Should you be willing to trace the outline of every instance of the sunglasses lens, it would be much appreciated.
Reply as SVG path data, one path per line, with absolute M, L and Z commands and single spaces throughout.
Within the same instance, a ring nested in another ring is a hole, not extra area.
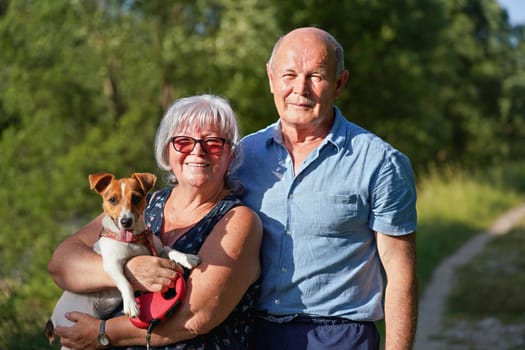
M 195 145 L 195 143 L 194 139 L 187 137 L 175 137 L 172 142 L 174 146 L 175 150 L 181 153 L 191 153 Z
M 215 138 L 210 138 L 202 140 L 202 145 L 206 153 L 215 154 L 222 152 L 224 144 L 224 140 L 223 139 Z
M 213 137 L 202 139 L 195 139 L 190 137 L 182 136 L 177 136 L 172 138 L 172 143 L 176 151 L 187 154 L 192 152 L 196 144 L 199 143 L 205 153 L 212 154 L 220 154 L 223 150 L 225 143 L 228 143 L 226 139 L 217 137 Z

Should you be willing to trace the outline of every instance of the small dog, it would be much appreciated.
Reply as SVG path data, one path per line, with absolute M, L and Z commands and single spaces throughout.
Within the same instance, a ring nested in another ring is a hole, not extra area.
M 102 256 L 104 270 L 113 280 L 118 289 L 111 289 L 91 294 L 80 294 L 64 291 L 55 308 L 52 315 L 45 328 L 45 332 L 50 342 L 54 340 L 54 329 L 55 325 L 70 326 L 74 324 L 63 316 L 69 311 L 81 311 L 99 318 L 106 318 L 110 316 L 122 301 L 124 313 L 131 317 L 137 317 L 140 311 L 136 301 L 133 288 L 124 275 L 124 264 L 131 258 L 138 255 L 159 255 L 168 258 L 189 269 L 196 267 L 200 263 L 200 259 L 197 255 L 183 253 L 162 245 L 159 238 L 145 229 L 143 214 L 146 206 L 146 195 L 153 187 L 156 181 L 156 176 L 149 173 L 134 173 L 128 178 L 116 179 L 114 175 L 106 173 L 89 174 L 89 182 L 92 189 L 102 196 L 105 215 L 102 222 L 104 229 L 99 239 L 94 246 L 94 250 Z

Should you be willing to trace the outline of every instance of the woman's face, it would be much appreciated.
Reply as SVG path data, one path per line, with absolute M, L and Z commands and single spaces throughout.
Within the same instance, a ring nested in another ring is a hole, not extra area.
M 177 141 L 176 147 L 183 152 L 176 151 L 173 141 L 167 145 L 170 166 L 177 179 L 180 186 L 191 186 L 195 187 L 214 186 L 223 186 L 225 175 L 228 169 L 233 156 L 230 143 L 226 143 L 220 152 L 216 154 L 212 153 L 217 151 L 221 143 L 221 139 L 212 139 L 215 138 L 227 138 L 223 135 L 218 133 L 216 129 L 211 127 L 203 129 L 199 128 L 186 128 L 171 136 L 185 136 Z M 202 140 L 206 140 L 203 142 L 195 142 L 191 139 Z M 203 143 L 208 143 L 208 153 L 206 150 L 206 144 L 203 148 Z

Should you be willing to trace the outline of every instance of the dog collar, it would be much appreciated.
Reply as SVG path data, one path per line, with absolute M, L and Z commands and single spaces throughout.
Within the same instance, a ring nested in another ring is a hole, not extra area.
M 155 250 L 152 241 L 152 231 L 147 229 L 138 234 L 134 234 L 133 231 L 125 230 L 121 230 L 118 232 L 113 232 L 105 229 L 100 233 L 100 237 L 104 237 L 112 239 L 126 243 L 137 243 L 146 245 L 149 248 L 153 255 L 157 255 Z

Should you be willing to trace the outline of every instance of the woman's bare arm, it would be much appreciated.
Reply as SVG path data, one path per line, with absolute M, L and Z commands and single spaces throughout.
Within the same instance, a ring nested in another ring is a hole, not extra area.
M 114 286 L 114 284 L 104 271 L 102 267 L 102 259 L 92 248 L 97 239 L 102 228 L 101 222 L 103 215 L 99 215 L 98 217 L 83 227 L 77 232 L 64 240 L 55 250 L 48 264 L 48 271 L 55 282 L 60 288 L 76 292 L 86 293 Z
M 262 225 L 258 216 L 246 207 L 235 207 L 216 225 L 199 252 L 202 261 L 200 265 L 193 270 L 187 282 L 186 299 L 172 317 L 155 328 L 151 338 L 151 345 L 156 346 L 170 344 L 206 333 L 224 321 L 241 299 L 251 284 L 255 282 L 260 273 L 259 252 L 262 235 Z M 73 347 L 80 346 L 91 348 L 87 344 L 96 346 L 97 328 L 100 321 L 83 314 L 74 314 L 76 326 L 57 329 L 57 333 L 61 336 L 63 345 Z M 107 320 L 106 331 L 113 346 L 138 345 L 145 345 L 145 330 L 134 327 L 125 316 Z

